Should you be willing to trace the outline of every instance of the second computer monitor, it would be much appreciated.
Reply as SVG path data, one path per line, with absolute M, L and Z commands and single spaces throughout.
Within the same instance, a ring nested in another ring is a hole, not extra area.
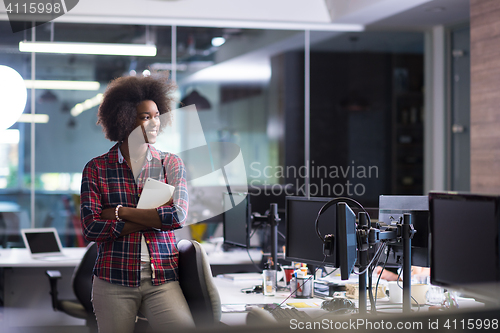
M 251 225 L 251 207 L 247 193 L 223 193 L 223 206 L 224 210 L 223 217 L 223 231 L 224 243 L 236 246 L 247 247 L 248 244 Z
M 321 208 L 332 199 L 327 198 L 286 197 L 286 259 L 316 265 L 326 265 L 340 268 L 343 281 L 348 278 L 356 260 L 356 216 L 347 204 L 343 202 L 333 205 L 323 212 L 318 221 L 319 231 L 322 237 L 328 234 L 334 235 L 334 251 L 332 255 L 324 257 L 323 242 L 317 235 L 315 222 Z
M 285 215 L 286 223 L 286 247 L 285 252 L 287 260 L 296 261 L 313 265 L 317 265 L 322 264 L 337 267 L 335 255 L 326 257 L 326 260 L 323 252 L 323 243 L 316 233 L 315 225 L 315 221 L 320 210 L 331 198 L 312 198 L 308 199 L 304 197 L 286 197 L 286 211 Z M 319 222 L 321 234 L 323 235 L 336 233 L 336 207 L 332 206 L 320 218 Z
M 430 201 L 431 253 L 431 284 L 447 287 L 470 288 L 468 286 L 495 283 L 500 282 L 500 255 L 499 244 L 500 222 L 500 195 L 485 195 L 451 192 L 431 192 L 429 195 Z M 487 293 L 492 293 L 491 288 Z
M 336 209 L 336 213 L 337 233 L 335 236 L 336 240 L 336 245 L 337 263 L 341 271 L 341 280 L 347 280 L 351 272 L 356 261 L 357 253 L 356 228 L 356 215 L 347 204 L 343 202 L 338 202 Z
M 411 218 L 411 223 L 416 231 L 411 241 L 411 264 L 417 266 L 429 267 L 430 263 L 429 254 L 429 201 L 428 196 L 394 195 L 381 195 L 379 198 L 379 221 L 388 224 L 395 223 L 406 214 L 410 214 Z M 403 250 L 402 241 L 390 243 L 387 254 L 382 255 L 381 262 L 385 261 L 385 256 L 388 255 L 387 262 L 388 267 L 402 265 L 403 261 Z

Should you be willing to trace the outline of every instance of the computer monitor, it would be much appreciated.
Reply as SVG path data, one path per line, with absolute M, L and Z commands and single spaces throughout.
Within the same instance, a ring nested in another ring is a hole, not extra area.
M 357 255 L 356 226 L 356 215 L 347 204 L 343 202 L 338 202 L 336 209 L 336 219 L 337 225 L 336 244 L 337 262 L 341 271 L 341 279 L 347 281 L 356 261 Z
M 325 257 L 323 253 L 323 243 L 316 233 L 315 225 L 315 221 L 320 210 L 332 198 L 312 197 L 308 199 L 305 197 L 286 197 L 285 210 L 285 220 L 286 228 L 285 237 L 286 241 L 285 250 L 285 254 L 286 260 L 295 261 L 315 265 L 321 264 L 338 267 L 336 259 L 336 253 L 332 256 Z M 331 234 L 336 234 L 337 225 L 336 218 L 336 207 L 332 206 L 319 219 L 320 230 L 322 235 Z
M 499 252 L 500 220 L 500 195 L 483 195 L 467 193 L 447 192 L 432 192 L 429 194 L 431 245 L 431 283 L 439 286 L 469 290 L 475 286 L 492 283 L 497 285 L 500 280 L 500 256 Z M 493 293 L 493 289 L 489 289 L 487 293 Z
M 428 196 L 406 195 L 381 195 L 379 198 L 379 221 L 389 225 L 394 222 L 398 222 L 400 217 L 406 214 L 410 214 L 411 218 L 411 223 L 416 231 L 411 241 L 411 264 L 417 266 L 430 267 L 429 244 L 429 201 Z M 395 242 L 389 244 L 387 263 L 387 267 L 401 266 L 403 263 L 403 251 L 402 242 Z M 379 260 L 384 262 L 387 254 L 383 254 Z
M 234 193 L 236 192 L 228 193 L 223 193 L 223 205 L 224 209 L 223 218 L 223 231 L 224 243 L 227 244 L 242 247 L 247 247 L 251 228 L 251 205 L 247 193 Z
M 356 260 L 356 216 L 346 203 L 340 202 L 328 208 L 320 217 L 318 223 L 321 235 L 325 235 L 330 234 L 334 235 L 334 248 L 333 255 L 325 257 L 323 247 L 323 241 L 318 237 L 315 222 L 319 212 L 324 205 L 333 199 L 329 198 L 322 198 L 316 197 L 308 199 L 304 197 L 286 197 L 286 246 L 285 255 L 287 260 L 296 261 L 314 265 L 326 265 L 341 268 L 341 276 L 343 280 L 347 280 Z

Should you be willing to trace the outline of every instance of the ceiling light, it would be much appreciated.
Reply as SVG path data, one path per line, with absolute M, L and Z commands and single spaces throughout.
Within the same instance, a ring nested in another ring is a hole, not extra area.
M 214 37 L 211 42 L 214 47 L 218 47 L 224 44 L 226 40 L 225 39 L 224 37 Z
M 51 80 L 34 80 L 36 81 L 28 80 L 24 80 L 27 89 L 32 89 L 30 88 L 41 89 L 64 90 L 93 90 L 91 91 L 99 90 L 100 86 L 100 83 L 96 81 L 73 81 Z
M 128 44 L 106 43 L 80 43 L 58 42 L 25 42 L 19 42 L 19 50 L 22 52 L 58 53 L 69 54 L 81 54 L 104 55 L 136 56 L 156 56 L 157 50 L 155 44 Z
M 76 104 L 71 110 L 70 112 L 73 117 L 77 116 L 83 112 L 92 108 L 98 105 L 102 102 L 103 97 L 103 93 L 98 94 L 92 98 L 88 99 L 81 103 Z
M 46 114 L 30 114 L 23 113 L 20 117 L 17 122 L 30 123 L 48 123 L 49 119 L 49 116 Z
M 271 67 L 270 62 L 267 61 L 263 63 L 242 63 L 230 62 L 220 63 L 200 70 L 191 75 L 183 80 L 183 84 L 195 82 L 250 82 L 248 81 L 257 82 L 268 82 L 271 77 Z

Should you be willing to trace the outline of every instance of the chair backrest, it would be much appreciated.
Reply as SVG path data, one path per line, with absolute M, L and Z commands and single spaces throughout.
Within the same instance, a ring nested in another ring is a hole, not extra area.
M 84 307 L 88 314 L 93 314 L 93 309 L 91 301 L 92 289 L 92 282 L 93 270 L 94 266 L 97 256 L 97 243 L 90 243 L 87 247 L 87 249 L 79 265 L 75 269 L 73 276 L 72 284 L 74 293 L 79 301 Z
M 204 327 L 213 325 L 220 322 L 221 314 L 221 303 L 219 294 L 213 280 L 212 274 L 206 253 L 199 243 L 193 240 L 182 240 L 178 242 L 179 258 L 179 283 L 189 306 L 195 323 L 197 327 Z

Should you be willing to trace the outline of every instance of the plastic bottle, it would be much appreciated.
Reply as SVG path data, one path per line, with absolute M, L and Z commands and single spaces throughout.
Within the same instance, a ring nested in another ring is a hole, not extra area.
M 263 294 L 266 296 L 274 296 L 276 292 L 276 270 L 270 269 L 270 265 L 269 263 L 265 263 L 264 268 L 262 275 L 263 279 Z

